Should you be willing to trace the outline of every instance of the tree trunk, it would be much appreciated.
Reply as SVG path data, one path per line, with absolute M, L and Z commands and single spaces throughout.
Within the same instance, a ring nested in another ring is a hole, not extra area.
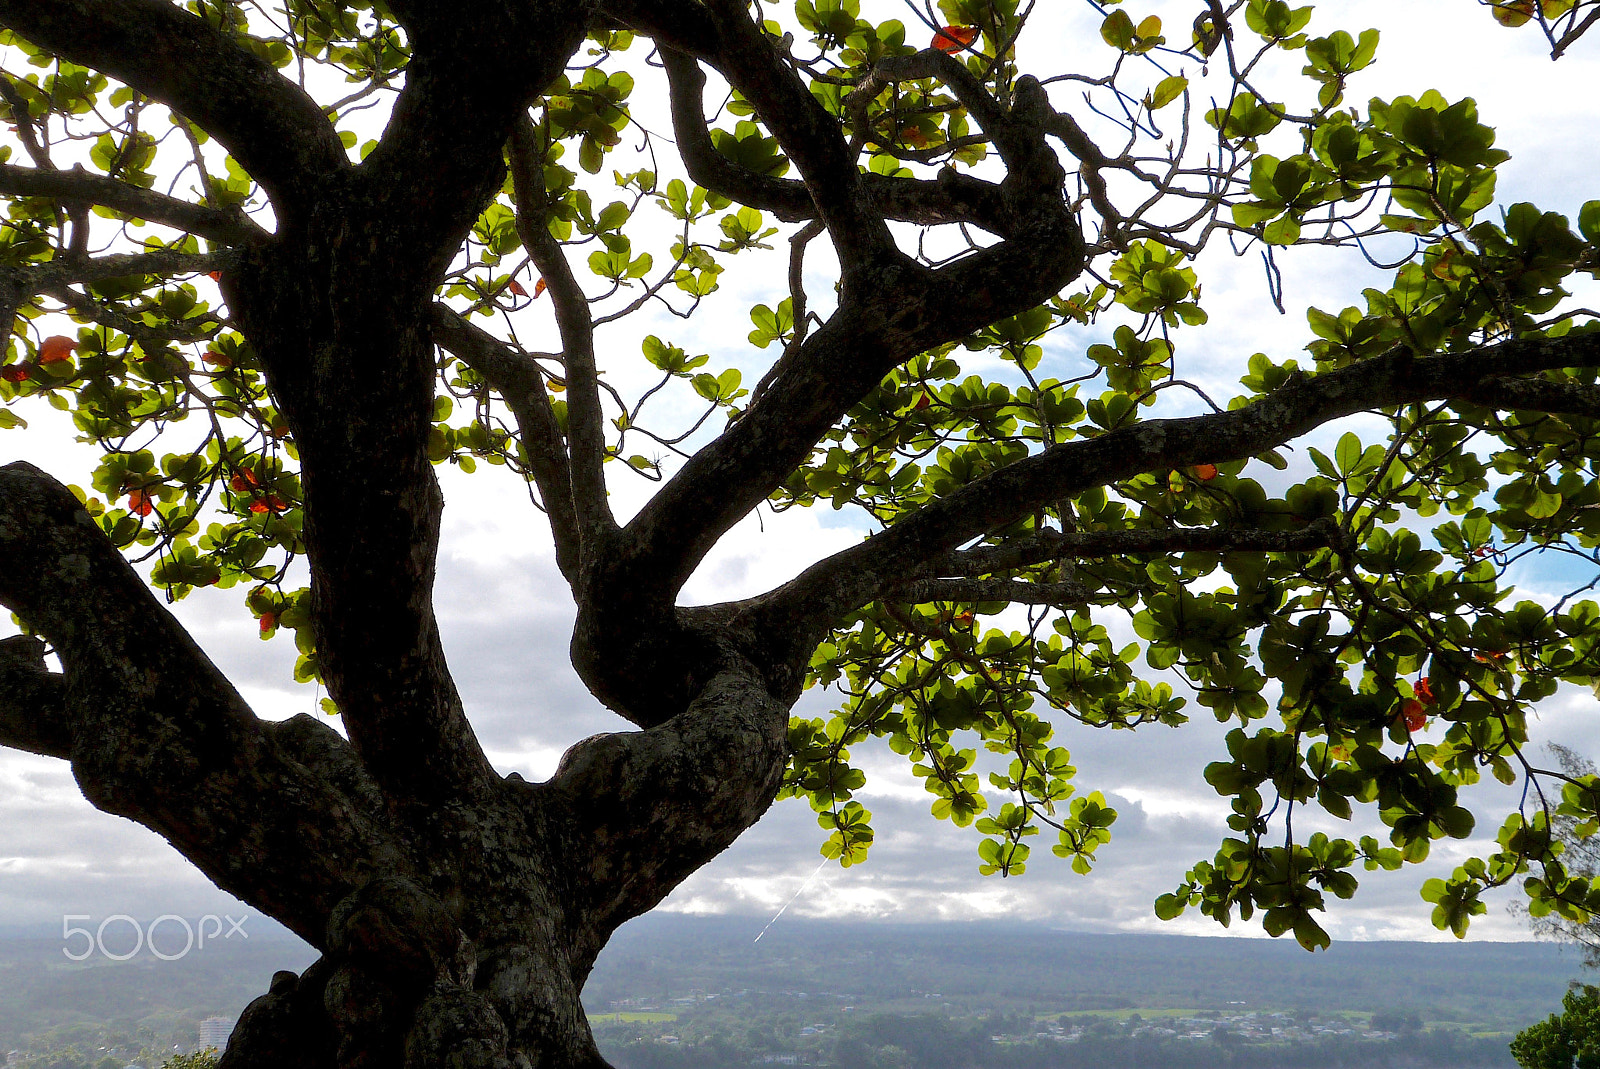
M 759 817 L 774 797 L 784 765 L 787 705 L 769 696 L 751 664 L 728 659 L 682 714 L 647 731 L 595 736 L 572 749 L 551 781 L 530 784 L 513 775 L 477 806 L 453 806 L 422 826 L 406 827 L 408 873 L 372 878 L 333 906 L 318 946 L 324 955 L 299 977 L 283 971 L 241 1017 L 222 1063 L 225 1069 L 244 1067 L 492 1066 L 602 1067 L 579 996 L 597 955 L 617 925 L 650 909 Z

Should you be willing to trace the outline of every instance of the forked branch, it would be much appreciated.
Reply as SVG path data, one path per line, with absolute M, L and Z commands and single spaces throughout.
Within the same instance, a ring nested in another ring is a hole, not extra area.
M 38 632 L 61 658 L 63 676 L 46 672 L 37 640 L 19 637 L 0 644 L 0 733 L 5 744 L 72 760 L 75 775 L 90 801 L 103 810 L 131 818 L 162 835 L 221 886 L 277 917 L 312 943 L 321 943 L 325 919 L 335 903 L 375 873 L 409 865 L 373 809 L 308 769 L 278 731 L 256 719 L 238 694 L 164 607 L 67 489 L 33 466 L 15 462 L 0 468 L 0 602 Z

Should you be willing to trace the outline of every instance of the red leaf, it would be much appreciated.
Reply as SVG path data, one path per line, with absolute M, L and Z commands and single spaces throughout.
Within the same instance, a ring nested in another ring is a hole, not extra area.
M 266 612 L 260 618 L 259 626 L 262 634 L 266 634 L 272 631 L 277 625 L 277 614 L 272 612 Z
M 1414 732 L 1420 729 L 1426 724 L 1427 714 L 1423 704 L 1415 699 L 1407 699 L 1402 705 L 1401 712 L 1408 732 Z
M 1432 705 L 1435 701 L 1435 696 L 1431 688 L 1430 678 L 1425 676 L 1420 678 L 1414 683 L 1413 688 L 1417 700 L 1426 705 Z
M 222 367 L 231 367 L 233 362 L 229 356 L 215 349 L 208 349 L 202 356 L 203 362 Z
M 516 279 L 511 279 L 508 285 L 509 291 L 516 296 L 523 297 L 528 296 L 525 289 Z
M 978 38 L 978 28 L 969 26 L 945 26 L 933 36 L 931 47 L 936 48 L 948 54 L 952 54 L 969 46 Z
M 930 397 L 924 392 L 912 408 L 918 411 L 925 409 L 930 406 Z
M 1210 481 L 1216 478 L 1218 474 L 1218 470 L 1215 465 L 1207 463 L 1196 465 L 1194 471 L 1198 479 L 1202 481 Z
M 208 273 L 208 277 L 215 282 L 220 282 L 220 271 L 213 271 Z
M 242 468 L 230 480 L 230 487 L 237 492 L 246 492 L 260 485 L 259 480 L 255 473 L 247 468 Z
M 77 348 L 77 343 L 74 339 L 64 336 L 50 336 L 40 344 L 38 361 L 41 365 L 51 363 L 62 362 L 68 359 Z
M 0 377 L 7 381 L 15 383 L 25 381 L 29 376 L 29 367 L 25 364 L 11 364 L 0 368 Z
M 150 515 L 153 510 L 153 502 L 150 495 L 144 490 L 134 490 L 127 496 L 127 505 L 130 511 L 142 517 Z
M 269 510 L 269 505 L 265 500 L 256 499 L 251 502 L 249 506 L 249 511 L 254 514 L 266 514 Z

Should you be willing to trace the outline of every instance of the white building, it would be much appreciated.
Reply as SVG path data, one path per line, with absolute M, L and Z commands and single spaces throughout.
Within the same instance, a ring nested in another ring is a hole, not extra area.
M 199 1027 L 199 1045 L 201 1049 L 214 1048 L 220 1051 L 225 1049 L 234 1022 L 225 1017 L 215 1016 L 201 1020 Z

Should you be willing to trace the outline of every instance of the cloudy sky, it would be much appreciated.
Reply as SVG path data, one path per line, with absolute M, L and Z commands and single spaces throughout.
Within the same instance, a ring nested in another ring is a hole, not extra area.
M 870 779 L 860 798 L 875 813 L 878 839 L 868 864 L 817 871 L 822 833 L 804 803 L 782 803 L 730 850 L 683 885 L 662 909 L 769 917 L 794 896 L 792 914 L 924 921 L 1006 917 L 1086 930 L 1221 932 L 1199 917 L 1158 926 L 1150 905 L 1224 836 L 1225 804 L 1201 779 L 1203 765 L 1221 753 L 1222 728 L 1198 720 L 1182 730 L 1099 733 L 1067 725 L 1059 739 L 1073 751 L 1081 790 L 1101 789 L 1122 814 L 1095 873 L 1081 878 L 1039 848 L 1026 876 L 1004 880 L 977 875 L 976 836 L 931 819 L 926 794 L 893 753 L 858 751 Z M 553 563 L 548 537 L 521 488 L 495 470 L 469 477 L 443 471 L 448 503 L 437 599 L 447 648 L 475 726 L 498 768 L 540 778 L 552 771 L 563 748 L 588 734 L 625 727 L 590 697 L 565 661 L 572 605 Z M 1452 99 L 1471 94 L 1514 158 L 1502 170 L 1500 196 L 1573 213 L 1594 185 L 1599 38 L 1551 66 L 1535 34 L 1503 32 L 1468 0 L 1326 4 L 1312 30 L 1383 28 L 1378 66 L 1353 87 L 1352 99 L 1438 88 Z M 0 926 L 56 927 L 62 915 L 153 917 L 246 911 L 208 883 L 159 838 L 130 822 L 96 812 L 83 800 L 63 762 L 0 752 Z M 1223 246 L 1202 264 L 1211 327 L 1181 343 L 1182 374 L 1228 397 L 1251 352 L 1293 355 L 1309 336 L 1298 309 L 1350 305 L 1376 277 L 1354 253 L 1298 252 L 1284 258 L 1286 318 L 1270 310 L 1258 259 L 1233 259 Z M 686 598 L 699 603 L 758 593 L 790 577 L 808 562 L 860 539 L 862 530 L 835 513 L 794 511 L 743 523 L 693 578 Z M 236 592 L 207 591 L 176 606 L 178 614 L 264 717 L 314 710 L 314 692 L 289 681 L 294 650 L 286 639 L 262 643 Z M 635 336 L 654 331 L 721 364 L 759 370 L 761 353 L 746 346 L 744 308 L 783 297 L 780 253 L 739 263 L 705 314 L 689 324 L 647 320 L 629 324 L 608 340 L 610 352 L 637 352 Z M 1355 903 L 1336 903 L 1327 921 L 1336 939 L 1437 938 L 1416 888 L 1485 846 L 1484 841 L 1438 844 L 1428 865 L 1368 877 Z M 30 459 L 67 481 L 83 481 L 87 467 L 46 413 L 26 412 L 36 431 L 0 434 L 0 460 Z M 1574 691 L 1545 703 L 1532 727 L 1536 736 L 1600 755 L 1600 724 L 1591 695 Z M 1102 49 L 1084 4 L 1058 3 L 1045 45 L 1058 50 Z M 1066 376 L 1108 326 L 1059 336 L 1044 373 Z M 1475 940 L 1526 937 L 1501 895 L 1472 930 Z M 1192 19 L 1194 3 L 1144 4 L 1132 13 L 1161 10 L 1177 28 Z M 626 479 L 614 487 L 623 514 L 642 502 L 643 483 Z M 1515 803 L 1510 792 L 1497 786 L 1476 792 L 1483 813 Z M 816 295 L 832 288 L 826 263 L 816 262 L 809 288 Z M 799 711 L 817 716 L 829 707 L 826 693 L 805 696 Z M 1196 85 L 1222 94 L 1221 78 L 1190 70 Z M 646 113 L 659 94 L 642 93 L 638 101 L 645 124 L 664 129 Z M 1374 818 L 1359 828 L 1326 826 L 1328 831 L 1382 832 Z M 549 324 L 528 323 L 535 346 Z M 1492 834 L 1498 815 L 1479 823 Z

